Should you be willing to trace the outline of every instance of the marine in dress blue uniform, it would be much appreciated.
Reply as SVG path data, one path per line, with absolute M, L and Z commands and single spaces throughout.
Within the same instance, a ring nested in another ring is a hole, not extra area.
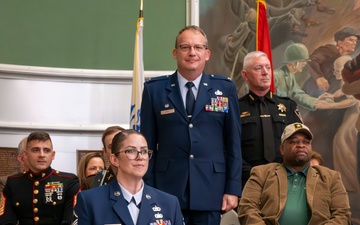
M 73 174 L 56 171 L 49 167 L 48 169 L 40 173 L 36 174 L 30 171 L 9 176 L 6 183 L 1 200 L 0 209 L 0 224 L 5 225 L 15 225 L 19 220 L 19 224 L 50 225 L 62 225 L 71 224 L 73 220 L 73 209 L 75 202 L 76 195 L 79 190 L 79 182 L 77 177 Z

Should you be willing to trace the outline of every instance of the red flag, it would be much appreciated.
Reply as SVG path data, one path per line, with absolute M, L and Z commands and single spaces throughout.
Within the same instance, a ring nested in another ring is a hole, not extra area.
M 270 89 L 271 93 L 275 93 L 274 78 L 273 70 L 272 55 L 271 41 L 269 31 L 267 16 L 266 11 L 266 5 L 265 0 L 257 0 L 257 14 L 256 35 L 256 50 L 265 52 L 266 53 L 270 61 L 272 73 L 272 79 Z

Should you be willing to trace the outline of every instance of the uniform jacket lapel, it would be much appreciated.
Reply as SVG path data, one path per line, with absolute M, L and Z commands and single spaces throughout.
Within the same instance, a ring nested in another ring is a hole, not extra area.
M 155 205 L 155 200 L 150 196 L 153 196 L 153 193 L 148 189 L 146 185 L 144 187 L 143 194 L 141 202 L 140 212 L 137 224 L 141 225 L 144 224 L 148 224 L 150 223 L 152 218 L 154 218 L 155 213 L 156 213 L 153 208 L 156 204 Z
M 208 92 L 212 89 L 211 85 L 211 81 L 208 74 L 203 73 L 199 86 L 198 94 L 196 99 L 192 117 L 192 119 L 193 121 L 205 107 L 206 104 L 211 97 L 210 93 Z
M 184 105 L 181 95 L 180 90 L 179 84 L 177 78 L 177 72 L 173 73 L 175 74 L 170 75 L 170 77 L 166 86 L 166 88 L 168 92 L 168 97 L 170 100 L 174 105 L 178 113 L 180 113 L 184 118 L 184 119 L 188 120 L 188 118 Z
M 109 198 L 114 201 L 115 201 L 115 205 L 114 203 L 113 208 L 116 213 L 119 217 L 124 223 L 125 224 L 133 224 L 133 222 L 130 214 L 128 210 L 127 209 L 128 204 L 124 198 L 122 194 L 119 186 L 117 182 L 110 182 L 112 183 L 108 184 L 110 186 L 109 191 Z

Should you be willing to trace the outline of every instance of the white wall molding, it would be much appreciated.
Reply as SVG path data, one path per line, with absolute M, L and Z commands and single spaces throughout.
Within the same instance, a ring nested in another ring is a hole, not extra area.
M 52 131 L 64 133 L 76 133 L 83 132 L 87 133 L 98 132 L 102 133 L 107 127 L 115 125 L 113 124 L 77 124 L 55 123 L 39 123 L 35 122 L 35 123 L 31 122 L 5 121 L 0 121 L 0 130 L 6 130 L 29 131 L 41 130 L 46 131 Z M 128 129 L 129 125 L 129 124 L 115 124 Z
M 132 83 L 133 71 L 131 70 L 105 70 L 83 69 L 64 68 L 46 67 L 30 66 L 20 65 L 4 64 L 0 64 L 0 79 L 14 79 L 37 80 L 42 80 L 58 82 L 74 82 L 97 83 L 101 83 L 105 84 L 110 83 Z M 175 71 L 144 71 L 145 79 L 148 79 L 154 77 L 169 74 L 171 74 Z
M 129 127 L 132 81 L 133 72 L 126 70 L 98 70 L 44 67 L 18 65 L 0 64 L 0 107 L 0 139 L 1 147 L 16 147 L 21 139 L 32 131 L 41 130 L 49 132 L 52 138 L 56 152 L 56 159 L 53 163 L 53 167 L 60 170 L 76 173 L 76 149 L 102 149 L 101 136 L 103 131 L 109 126 L 118 125 L 125 128 Z M 171 74 L 175 71 L 144 71 L 147 79 L 162 75 Z
M 65 120 L 61 122 L 61 118 L 65 116 L 63 112 L 51 112 L 55 114 L 60 113 L 57 121 L 42 123 L 41 119 L 44 115 L 28 108 L 32 104 L 24 102 L 28 112 L 33 115 L 29 118 L 27 114 L 19 113 L 16 108 L 12 111 L 12 107 L 22 101 L 26 95 L 32 96 L 34 92 L 41 92 L 38 88 L 42 88 L 47 89 L 47 93 L 43 93 L 49 95 L 49 99 L 61 99 L 62 90 L 66 92 L 74 92 L 74 98 L 68 99 L 67 102 L 77 101 L 76 96 L 77 91 L 73 88 L 77 87 L 79 94 L 88 90 L 86 86 L 99 95 L 104 95 L 103 98 L 97 99 L 97 102 L 102 101 L 104 107 L 114 108 L 113 104 L 114 100 L 119 102 L 120 105 L 116 107 L 117 111 L 124 107 L 130 109 L 130 102 L 133 71 L 127 70 L 104 70 L 82 69 L 46 67 L 6 64 L 0 64 L 0 87 L 12 87 L 7 92 L 2 94 L 5 98 L 10 96 L 12 103 L 4 99 L 0 101 L 6 108 L 6 112 L 0 113 L 3 117 L 0 121 L 0 129 L 5 130 L 15 130 L 19 131 L 44 130 L 68 133 L 77 132 L 97 132 L 102 131 L 107 127 L 116 124 L 127 128 L 128 124 L 121 123 L 121 121 L 126 121 L 129 115 L 119 115 L 120 120 L 113 118 L 117 123 L 108 124 L 98 123 L 100 121 L 81 121 L 77 122 Z M 175 71 L 145 71 L 145 75 L 146 79 L 162 75 L 173 73 Z M 74 112 L 85 113 L 87 111 L 80 111 L 81 108 L 72 107 Z M 88 96 L 88 101 L 95 101 L 94 96 L 92 95 Z M 47 100 L 48 107 L 54 106 L 51 100 Z M 60 103 L 64 105 L 64 111 L 68 111 L 67 104 Z M 99 111 L 96 108 L 90 109 L 90 112 Z M 14 113 L 20 115 L 15 118 L 11 116 Z M 22 86 L 24 81 L 26 81 L 26 87 Z M 37 98 L 40 102 L 36 104 L 41 104 L 41 99 Z M 54 89 L 49 89 L 49 84 Z M 109 92 L 110 86 L 113 91 Z M 81 86 L 76 84 L 81 82 Z M 36 96 L 42 95 L 40 93 Z M 106 113 L 104 116 L 108 117 Z M 127 112 L 127 110 L 122 111 Z

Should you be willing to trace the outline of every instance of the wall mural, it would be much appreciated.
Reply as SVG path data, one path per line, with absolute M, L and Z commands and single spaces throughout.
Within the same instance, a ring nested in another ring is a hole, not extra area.
M 359 125 L 355 126 L 359 116 L 359 100 L 350 95 L 345 95 L 341 89 L 343 84 L 341 71 L 345 63 L 359 54 L 360 50 L 359 45 L 360 41 L 342 38 L 348 34 L 360 35 L 360 0 L 266 0 L 269 24 L 273 53 L 273 64 L 276 76 L 277 94 L 288 96 L 298 103 L 305 124 L 309 126 L 314 134 L 313 149 L 321 153 L 325 161 L 325 165 L 340 172 L 349 195 L 352 212 L 353 224 L 360 225 L 360 145 L 357 140 Z M 233 79 L 237 85 L 239 97 L 244 95 L 247 91 L 245 82 L 241 77 L 242 63 L 243 57 L 249 52 L 255 50 L 256 0 L 208 0 L 200 2 L 200 25 L 208 35 L 211 57 L 205 69 L 209 73 L 225 74 Z M 284 84 L 283 72 L 286 65 L 294 67 L 293 73 L 295 78 L 291 86 Z M 312 60 L 308 61 L 303 58 L 308 52 Z

